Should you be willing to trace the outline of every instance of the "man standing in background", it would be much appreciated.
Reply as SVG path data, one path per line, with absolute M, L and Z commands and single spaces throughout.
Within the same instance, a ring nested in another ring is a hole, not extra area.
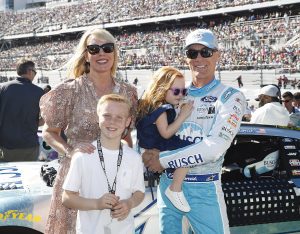
M 289 122 L 289 114 L 287 110 L 281 105 L 280 100 L 280 89 L 273 85 L 268 85 L 263 87 L 262 87 L 257 98 L 254 100 L 259 101 L 259 107 L 253 114 L 251 118 L 250 123 L 259 124 L 274 125 L 287 126 Z
M 39 100 L 44 93 L 43 89 L 31 83 L 36 75 L 35 63 L 29 60 L 22 59 L 17 65 L 17 73 L 20 77 L 12 81 L 6 82 L 0 85 L 0 161 L 6 162 L 17 161 L 32 161 L 37 160 L 39 152 L 39 145 L 37 133 L 39 124 L 43 122 L 39 117 Z

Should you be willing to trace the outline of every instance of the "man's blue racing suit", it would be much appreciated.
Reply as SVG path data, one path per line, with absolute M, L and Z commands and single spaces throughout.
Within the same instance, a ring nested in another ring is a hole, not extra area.
M 194 144 L 175 150 L 160 153 L 160 163 L 166 170 L 161 177 L 158 192 L 158 205 L 160 214 L 160 223 L 161 233 L 182 233 L 182 216 L 186 215 L 195 233 L 229 233 L 229 228 L 224 197 L 221 186 L 220 175 L 225 152 L 230 146 L 232 141 L 239 129 L 243 114 L 246 107 L 246 103 L 244 95 L 240 91 L 222 84 L 215 79 L 202 88 L 197 88 L 191 85 L 189 88 L 187 99 L 194 101 L 194 109 L 191 115 L 182 125 L 177 134 L 180 138 L 194 142 Z M 167 187 L 171 184 L 172 176 L 172 168 L 177 168 L 180 167 L 191 167 L 186 177 L 183 186 L 183 191 L 191 207 L 191 211 L 187 213 L 182 212 L 176 209 L 166 197 L 164 193 Z

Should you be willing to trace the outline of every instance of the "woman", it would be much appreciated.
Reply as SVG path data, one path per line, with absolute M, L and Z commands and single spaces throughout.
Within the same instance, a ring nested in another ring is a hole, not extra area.
M 86 153 L 92 153 L 96 148 L 90 143 L 95 140 L 99 132 L 98 120 L 96 110 L 97 102 L 101 96 L 111 93 L 117 93 L 125 96 L 131 100 L 132 104 L 132 114 L 134 114 L 137 104 L 137 93 L 135 88 L 125 83 L 120 83 L 115 79 L 118 57 L 118 49 L 114 37 L 107 31 L 103 29 L 90 29 L 83 34 L 76 49 L 75 53 L 69 62 L 69 77 L 72 78 L 59 85 L 41 98 L 40 105 L 42 118 L 46 121 L 43 130 L 43 137 L 47 143 L 63 156 L 60 162 L 60 166 L 54 186 L 49 215 L 46 227 L 45 233 L 75 233 L 76 211 L 65 208 L 62 204 L 62 186 L 69 169 L 72 154 L 76 151 L 80 151 Z M 132 145 L 131 135 L 127 134 L 125 138 L 129 145 Z

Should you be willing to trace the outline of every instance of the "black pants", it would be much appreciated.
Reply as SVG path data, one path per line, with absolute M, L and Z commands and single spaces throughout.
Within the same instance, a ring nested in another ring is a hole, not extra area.
M 0 147 L 0 162 L 8 162 L 27 161 L 37 161 L 39 154 L 39 145 L 36 146 L 31 148 L 15 149 L 7 149 L 3 147 Z

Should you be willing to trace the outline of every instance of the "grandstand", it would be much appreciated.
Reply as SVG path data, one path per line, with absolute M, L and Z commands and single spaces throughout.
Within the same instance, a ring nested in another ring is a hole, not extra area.
M 119 68 L 124 76 L 134 79 L 136 75 L 130 71 L 141 69 L 154 70 L 163 65 L 170 65 L 186 69 L 185 60 L 183 54 L 183 41 L 185 36 L 190 30 L 198 27 L 209 28 L 216 33 L 221 43 L 222 57 L 219 66 L 218 77 L 226 77 L 226 71 L 253 71 L 257 85 L 274 80 L 281 73 L 288 73 L 292 79 L 300 79 L 298 72 L 300 71 L 300 0 L 202 0 L 146 0 L 142 1 L 128 0 L 121 0 L 59 1 L 47 1 L 44 6 L 17 11 L 0 11 L 0 73 L 1 77 L 13 76 L 16 62 L 20 57 L 30 57 L 37 63 L 41 83 L 48 81 L 42 77 L 49 77 L 49 82 L 53 85 L 65 78 L 64 65 L 70 56 L 82 32 L 87 28 L 96 26 L 106 28 L 116 36 L 119 46 Z

